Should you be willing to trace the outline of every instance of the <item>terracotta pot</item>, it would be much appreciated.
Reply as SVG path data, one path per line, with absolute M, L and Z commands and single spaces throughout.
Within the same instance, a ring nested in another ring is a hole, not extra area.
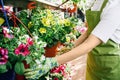
M 74 8 L 72 9 L 68 8 L 68 12 L 71 13 L 73 13 L 77 11 L 77 4 L 73 4 Z
M 55 57 L 57 53 L 57 49 L 60 45 L 62 43 L 58 42 L 57 44 L 49 48 L 50 47 L 46 47 L 45 50 L 45 54 L 43 54 L 47 57 Z

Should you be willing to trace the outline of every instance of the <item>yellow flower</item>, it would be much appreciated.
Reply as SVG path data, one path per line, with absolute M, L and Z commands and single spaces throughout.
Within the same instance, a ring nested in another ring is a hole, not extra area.
M 52 12 L 51 14 L 51 10 L 48 10 L 48 8 L 46 14 L 48 15 L 45 17 L 51 21 L 53 20 L 53 17 L 54 19 Z
M 66 37 L 66 42 L 70 42 L 70 37 Z
M 57 23 L 55 21 L 51 21 L 51 25 L 55 25 Z
M 3 24 L 5 20 L 4 19 L 0 17 L 0 25 L 2 25 Z
M 28 28 L 31 28 L 32 26 L 33 25 L 31 21 L 28 23 Z
M 50 20 L 44 17 L 43 16 L 42 21 L 43 25 L 47 27 L 50 27 Z
M 40 27 L 39 32 L 43 34 L 44 33 L 46 33 L 46 29 L 45 28 L 41 28 Z
M 64 24 L 64 20 L 59 20 L 59 24 L 61 25 Z
M 64 19 L 64 22 L 65 26 L 70 26 L 70 21 L 68 19 Z
M 47 19 L 45 24 L 44 25 L 48 27 L 50 27 L 50 20 Z
M 48 22 L 49 21 L 51 24 L 51 21 L 54 21 L 53 18 L 47 18 L 49 17 L 46 18 Z
M 44 25 L 46 21 L 46 18 L 44 16 L 41 20 L 43 24 Z
M 48 15 L 51 14 L 52 14 L 51 11 L 52 10 L 47 9 L 46 11 Z
M 53 16 L 52 14 L 51 14 L 47 14 L 47 18 L 51 18 L 52 20 Z

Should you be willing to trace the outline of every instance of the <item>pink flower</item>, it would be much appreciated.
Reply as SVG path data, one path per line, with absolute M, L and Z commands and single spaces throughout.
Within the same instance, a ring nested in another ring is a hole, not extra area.
M 60 69 L 56 67 L 52 69 L 49 71 L 52 73 L 59 73 L 60 71 Z
M 8 50 L 6 49 L 0 48 L 0 64 L 6 64 L 8 60 Z
M 9 33 L 9 29 L 6 28 L 8 27 L 2 27 L 3 29 L 3 33 L 4 37 L 12 39 L 10 38 L 14 38 L 14 36 L 13 35 Z
M 20 55 L 18 54 L 22 54 L 24 56 L 28 55 L 30 53 L 27 45 L 24 44 L 20 44 L 15 50 L 15 54 Z
M 59 79 L 55 77 L 54 80 L 59 80 Z
M 62 65 L 61 65 L 59 67 L 61 70 L 65 70 L 66 66 Z
M 76 30 L 81 33 L 84 33 L 87 29 L 88 28 L 84 27 L 76 26 Z
M 61 65 L 59 66 L 54 68 L 49 71 L 52 73 L 61 73 L 64 77 L 66 75 L 65 68 L 66 68 L 65 65 Z
M 29 37 L 28 39 L 27 37 L 27 45 L 29 46 L 33 45 L 33 39 Z

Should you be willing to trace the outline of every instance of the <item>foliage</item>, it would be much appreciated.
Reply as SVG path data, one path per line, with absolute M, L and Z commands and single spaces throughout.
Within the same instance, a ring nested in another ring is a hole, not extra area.
M 10 69 L 14 68 L 15 72 L 22 75 L 23 73 L 24 75 L 24 66 L 23 61 L 28 61 L 26 62 L 30 64 L 30 67 L 34 62 L 34 60 L 40 58 L 41 56 L 44 52 L 44 47 L 46 43 L 45 43 L 41 41 L 36 41 L 38 40 L 34 38 L 34 40 L 31 38 L 29 36 L 24 28 L 15 28 L 11 27 L 10 31 L 7 27 L 4 26 L 3 25 L 1 29 L 0 27 L 0 34 L 1 32 L 0 37 L 0 73 L 3 73 L 9 70 Z
M 74 27 L 75 27 L 75 23 L 73 22 L 73 18 L 69 18 L 65 19 L 60 17 L 61 15 L 55 11 L 49 10 L 47 9 L 41 10 L 40 7 L 35 8 L 37 9 L 32 10 L 31 14 L 29 18 L 27 16 L 27 12 L 26 10 L 22 11 L 21 11 L 19 16 L 23 16 L 21 17 L 20 17 L 23 22 L 25 21 L 25 24 L 27 24 L 30 31 L 33 35 L 37 35 L 39 38 L 41 40 L 47 43 L 47 47 L 50 47 L 54 45 L 59 41 L 62 43 L 66 42 L 66 34 L 68 34 L 73 31 Z M 29 19 L 29 23 L 28 21 Z
M 75 3 L 81 2 L 80 1 L 80 0 L 71 0 Z
M 70 73 L 71 75 L 70 70 L 70 69 L 67 64 L 63 64 L 57 67 L 55 67 L 52 69 L 46 74 L 41 77 L 40 78 L 40 79 L 45 80 L 72 80 L 71 77 Z

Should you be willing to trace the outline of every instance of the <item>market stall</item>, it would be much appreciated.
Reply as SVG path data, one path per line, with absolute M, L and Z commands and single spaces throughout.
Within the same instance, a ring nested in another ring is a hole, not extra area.
M 11 0 L 7 1 L 0 0 L 0 43 L 0 80 L 7 80 L 26 80 L 25 76 L 24 75 L 24 70 L 34 66 L 39 63 L 41 63 L 41 66 L 46 67 L 48 66 L 44 66 L 44 64 L 48 64 L 49 65 L 50 64 L 45 62 L 48 61 L 44 58 L 47 57 L 54 57 L 62 54 L 72 49 L 74 41 L 86 30 L 84 22 L 85 21 L 84 12 L 84 8 L 79 5 L 84 2 L 77 0 L 47 0 L 37 0 L 33 1 L 25 0 L 14 0 L 16 1 Z M 46 71 L 46 74 L 40 77 L 39 76 L 37 77 L 41 80 L 85 80 L 84 75 L 86 63 L 86 56 L 82 56 L 84 57 L 81 57 L 76 60 L 74 60 L 65 64 L 63 64 L 57 67 L 52 68 L 50 71 Z M 80 73 L 80 77 L 79 79 L 77 75 Z M 83 65 L 82 66 L 78 68 L 79 65 Z M 78 71 L 78 73 L 74 72 Z M 5 78 L 7 75 L 6 79 Z

